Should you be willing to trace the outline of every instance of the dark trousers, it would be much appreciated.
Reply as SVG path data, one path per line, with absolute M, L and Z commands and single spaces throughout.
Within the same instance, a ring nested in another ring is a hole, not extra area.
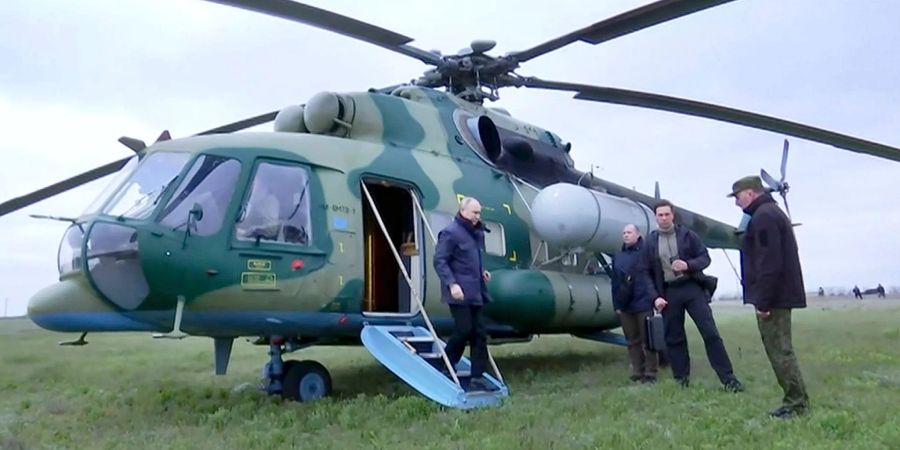
M 757 317 L 760 334 L 767 354 L 779 384 L 784 391 L 783 406 L 795 410 L 805 410 L 810 405 L 806 389 L 792 345 L 791 328 L 791 309 L 772 309 L 769 317 L 765 319 Z
M 686 312 L 688 313 L 698 329 L 704 342 L 708 359 L 710 364 L 723 384 L 735 378 L 730 360 L 716 326 L 706 293 L 699 285 L 692 281 L 688 281 L 682 284 L 665 288 L 665 297 L 668 303 L 662 312 L 664 319 L 668 358 L 675 378 L 680 379 L 687 379 L 690 374 L 690 359 L 684 325 Z
M 638 313 L 630 313 L 622 312 L 619 316 L 623 331 L 628 343 L 628 350 L 631 367 L 631 375 L 634 377 L 657 377 L 658 361 L 657 353 L 648 349 L 645 323 L 650 311 Z
M 470 342 L 471 377 L 475 378 L 483 375 L 488 362 L 487 337 L 483 321 L 482 306 L 449 304 L 450 310 L 454 320 L 454 331 L 447 344 L 445 350 L 452 366 L 456 365 L 461 358 L 466 344 Z

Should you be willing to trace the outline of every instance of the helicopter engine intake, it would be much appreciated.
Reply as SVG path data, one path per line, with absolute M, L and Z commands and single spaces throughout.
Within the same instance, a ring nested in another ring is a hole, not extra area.
M 556 246 L 566 251 L 591 251 L 612 254 L 622 246 L 622 232 L 625 225 L 630 224 L 636 225 L 643 235 L 656 228 L 653 212 L 646 206 L 631 200 L 588 189 L 584 187 L 567 183 L 558 183 L 546 187 L 539 192 L 532 203 L 533 228 L 538 236 L 552 246 Z

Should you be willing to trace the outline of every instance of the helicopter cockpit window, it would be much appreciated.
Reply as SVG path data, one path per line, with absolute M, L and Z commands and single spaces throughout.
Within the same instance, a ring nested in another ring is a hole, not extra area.
M 241 170 L 241 163 L 234 159 L 216 156 L 201 155 L 193 165 L 163 211 L 161 223 L 174 229 L 182 228 L 191 222 L 191 232 L 201 236 L 209 236 L 219 231 L 224 220 L 226 211 L 235 189 L 235 185 Z M 190 221 L 191 210 L 199 206 L 201 214 Z
M 136 156 L 132 156 L 126 163 L 114 176 L 109 182 L 105 188 L 87 208 L 83 214 L 88 215 L 97 212 L 110 197 L 113 193 L 122 183 L 126 179 L 133 173 L 139 162 L 139 158 Z
M 155 208 L 159 199 L 163 193 L 176 178 L 192 155 L 188 153 L 158 152 L 150 155 L 146 158 L 119 188 L 103 212 L 109 215 L 135 219 L 143 219 L 148 217 Z
M 236 237 L 241 240 L 254 240 L 303 245 L 309 245 L 312 239 L 310 224 L 310 208 L 309 175 L 306 169 L 296 166 L 279 165 L 268 163 L 261 163 L 257 168 L 247 202 L 243 207 L 241 216 L 236 225 Z

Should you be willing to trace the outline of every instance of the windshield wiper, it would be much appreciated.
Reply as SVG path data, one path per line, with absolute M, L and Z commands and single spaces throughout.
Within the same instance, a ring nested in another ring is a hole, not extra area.
M 118 221 L 122 221 L 126 216 L 136 211 L 140 211 L 139 207 L 144 207 L 146 206 L 141 204 L 147 199 L 156 196 L 153 201 L 149 206 L 156 206 L 165 193 L 178 176 L 177 175 L 168 182 L 163 185 L 158 189 L 149 192 L 138 198 L 130 208 L 122 213 L 116 218 Z

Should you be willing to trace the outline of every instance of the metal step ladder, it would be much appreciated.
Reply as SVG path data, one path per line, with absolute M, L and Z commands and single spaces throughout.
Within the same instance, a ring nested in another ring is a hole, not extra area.
M 452 368 L 445 351 L 446 344 L 440 340 L 428 316 L 419 293 L 397 251 L 393 245 L 389 245 L 397 264 L 410 288 L 411 297 L 418 303 L 418 307 L 427 328 L 402 325 L 366 325 L 361 332 L 361 338 L 364 345 L 377 360 L 415 389 L 427 397 L 445 406 L 465 409 L 499 404 L 502 399 L 508 396 L 508 390 L 492 356 L 488 350 L 488 358 L 494 377 L 485 373 L 484 377 L 488 382 L 487 389 L 474 390 L 469 387 L 471 363 L 464 357 Z M 365 183 L 361 181 L 360 186 L 385 238 L 390 242 L 389 235 L 378 209 Z M 437 240 L 415 195 L 411 192 L 412 200 L 432 239 Z
M 509 394 L 507 386 L 500 380 L 485 372 L 484 377 L 488 384 L 486 388 L 470 386 L 471 376 L 471 365 L 469 360 L 463 356 L 451 373 L 443 360 L 445 342 L 436 340 L 426 328 L 413 326 L 377 326 L 371 325 L 363 328 L 361 335 L 363 344 L 376 359 L 414 389 L 433 401 L 448 407 L 464 409 L 499 405 Z

